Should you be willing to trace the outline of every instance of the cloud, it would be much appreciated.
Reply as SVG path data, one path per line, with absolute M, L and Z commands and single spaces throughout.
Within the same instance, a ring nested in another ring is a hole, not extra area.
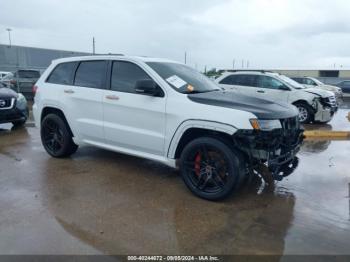
M 92 36 L 96 37 L 97 51 L 103 53 L 107 52 L 157 56 L 183 61 L 184 51 L 188 52 L 189 63 L 202 69 L 206 65 L 210 67 L 231 67 L 234 58 L 237 64 L 241 64 L 241 60 L 250 61 L 251 66 L 258 67 L 318 66 L 334 59 L 330 66 L 337 61 L 350 65 L 348 48 L 350 41 L 348 34 L 350 27 L 350 6 L 347 0 L 328 1 L 324 0 L 224 0 L 217 1 L 207 0 L 179 0 L 175 1 L 153 0 L 144 1 L 138 0 L 102 0 L 98 1 L 88 0 L 35 0 L 31 1 L 19 0 L 2 2 L 0 20 L 0 42 L 7 42 L 6 27 L 13 28 L 13 40 L 14 44 L 82 51 L 91 51 Z

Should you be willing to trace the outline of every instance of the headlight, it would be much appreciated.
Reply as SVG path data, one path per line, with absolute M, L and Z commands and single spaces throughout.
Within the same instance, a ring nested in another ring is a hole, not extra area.
M 17 99 L 17 104 L 16 102 L 17 107 L 22 109 L 26 107 L 27 105 L 27 101 L 25 97 L 20 93 L 19 92 Z
M 317 110 L 318 108 L 318 103 L 321 103 L 321 97 L 315 97 L 313 100 L 312 107 Z
M 250 122 L 252 126 L 255 130 L 269 131 L 275 129 L 281 129 L 282 127 L 280 120 L 264 120 L 254 119 L 250 119 Z

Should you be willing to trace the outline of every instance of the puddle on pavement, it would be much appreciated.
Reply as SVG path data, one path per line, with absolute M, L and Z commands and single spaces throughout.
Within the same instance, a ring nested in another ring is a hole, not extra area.
M 0 254 L 10 252 L 22 254 L 34 253 L 77 254 L 93 253 L 122 254 L 155 254 L 159 253 L 204 254 L 349 254 L 350 232 L 350 175 L 348 171 L 350 150 L 350 141 L 305 141 L 299 156 L 299 166 L 293 174 L 277 184 L 272 192 L 264 190 L 258 195 L 259 180 L 255 180 L 252 184 L 225 201 L 209 202 L 194 197 L 183 184 L 177 171 L 153 162 L 93 148 L 83 148 L 70 159 L 53 159 L 46 154 L 41 146 L 37 129 L 25 128 L 20 130 L 0 132 L 1 138 L 12 138 L 0 140 L 0 166 L 5 167 L 0 170 L 0 238 L 6 237 L 6 241 L 0 241 Z M 16 161 L 12 156 L 19 157 L 23 161 Z

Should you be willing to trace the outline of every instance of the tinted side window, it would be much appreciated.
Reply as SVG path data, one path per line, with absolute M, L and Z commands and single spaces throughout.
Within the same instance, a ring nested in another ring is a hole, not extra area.
M 234 83 L 235 76 L 233 75 L 229 75 L 231 76 L 228 76 L 221 80 L 219 83 L 220 84 L 233 85 Z
M 304 79 L 302 78 L 293 78 L 295 77 L 291 78 L 293 80 L 301 84 L 304 84 Z
M 280 81 L 272 77 L 266 76 L 259 76 L 258 81 L 259 87 L 263 88 L 274 89 L 282 89 L 285 85 Z
M 104 87 L 104 81 L 106 74 L 107 65 L 106 61 L 83 61 L 79 65 L 75 75 L 74 85 L 92 88 L 96 88 L 103 89 Z
M 117 61 L 113 62 L 112 70 L 111 85 L 111 90 L 130 93 L 135 93 L 135 85 L 137 81 L 142 80 L 149 80 L 151 79 L 145 71 L 135 64 L 128 62 Z
M 60 84 L 67 85 L 71 85 L 73 81 L 74 71 L 76 67 L 77 62 L 71 62 L 67 63 L 62 63 L 56 66 L 54 70 L 51 73 L 47 80 L 48 83 Z
M 244 86 L 257 87 L 256 75 L 237 75 L 235 80 L 235 84 L 238 85 Z

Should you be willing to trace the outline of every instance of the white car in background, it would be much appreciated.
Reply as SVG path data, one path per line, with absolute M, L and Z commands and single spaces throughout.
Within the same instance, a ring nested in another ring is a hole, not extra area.
M 292 104 L 298 108 L 299 112 L 299 121 L 302 123 L 319 122 L 326 123 L 332 120 L 333 117 L 338 108 L 338 105 L 334 93 L 324 90 L 316 88 L 307 88 L 286 76 L 275 73 L 263 71 L 241 71 L 239 72 L 228 72 L 219 77 L 216 81 L 220 86 L 227 90 L 232 90 L 242 94 L 270 100 L 276 102 L 286 102 Z
M 11 72 L 0 71 L 0 81 L 7 75 Z
M 291 77 L 293 80 L 303 85 L 308 88 L 313 87 L 314 87 L 328 91 L 329 91 L 333 92 L 336 96 L 337 98 L 341 98 L 343 95 L 342 89 L 336 86 L 324 84 L 324 83 L 317 79 L 312 77 Z

